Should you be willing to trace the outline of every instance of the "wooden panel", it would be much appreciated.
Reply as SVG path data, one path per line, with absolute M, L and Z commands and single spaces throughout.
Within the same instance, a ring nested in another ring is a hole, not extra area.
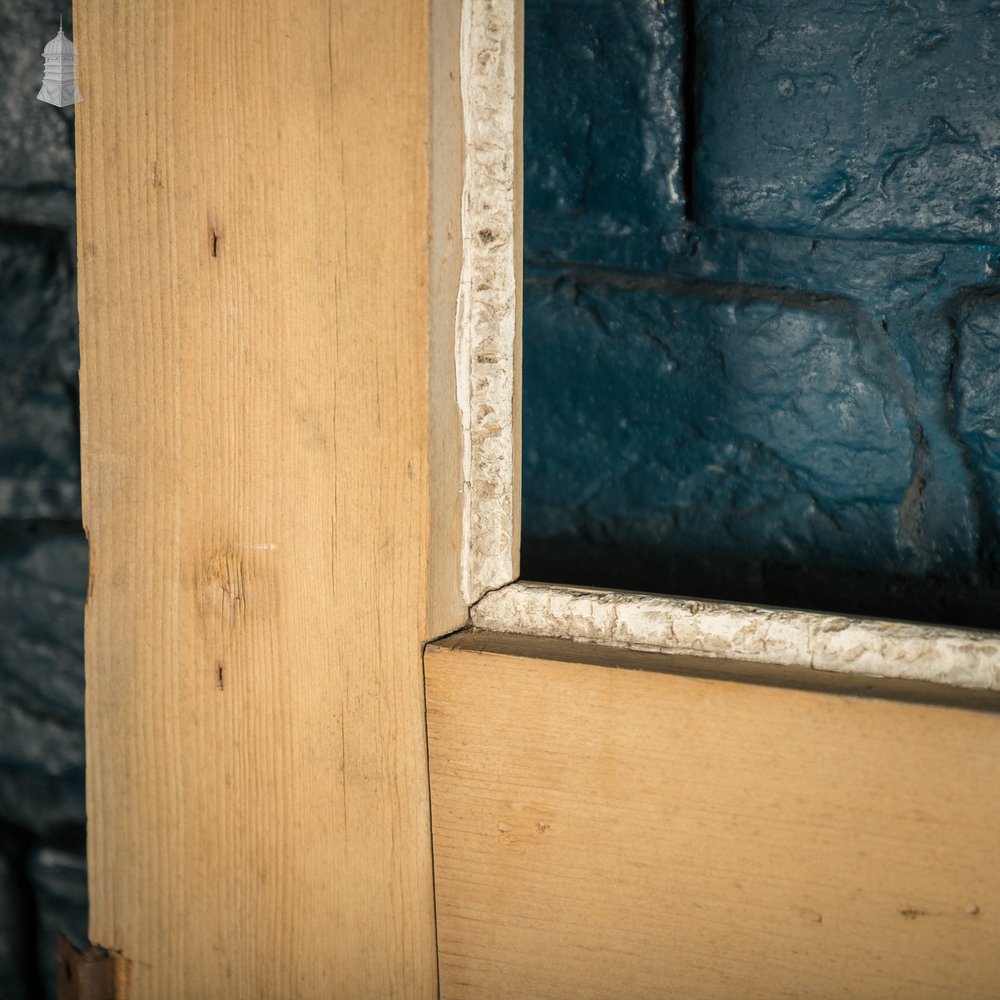
M 933 686 L 858 679 L 868 698 L 816 688 L 805 675 L 794 686 L 751 667 L 683 659 L 675 673 L 668 657 L 602 650 L 566 642 L 471 635 L 429 646 L 425 657 L 442 996 L 450 998 L 746 998 L 813 997 L 996 998 L 1000 975 L 1000 715 L 958 704 L 996 708 L 994 696 L 948 695 L 951 705 L 933 705 Z M 742 670 L 758 672 L 754 684 L 735 679 Z
M 135 998 L 434 996 L 436 973 L 420 650 L 434 588 L 435 628 L 460 624 L 465 612 L 447 566 L 456 562 L 452 542 L 436 558 L 429 540 L 429 369 L 431 317 L 455 307 L 457 266 L 432 275 L 430 217 L 460 186 L 428 169 L 433 82 L 456 89 L 457 57 L 432 46 L 430 0 L 175 0 L 77 0 L 75 21 L 85 102 L 77 108 L 85 519 L 93 556 L 87 612 L 88 784 L 92 940 L 124 954 Z M 434 142 L 460 142 L 460 128 L 438 120 Z

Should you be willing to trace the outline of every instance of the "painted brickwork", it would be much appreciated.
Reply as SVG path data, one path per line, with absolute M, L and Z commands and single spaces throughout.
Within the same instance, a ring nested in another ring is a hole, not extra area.
M 523 577 L 1000 628 L 1000 58 L 1000 10 L 989 4 L 875 3 L 691 0 L 526 0 L 524 499 Z
M 87 548 L 80 522 L 74 183 L 72 109 L 58 109 L 35 100 L 42 72 L 41 48 L 58 26 L 52 6 L 32 0 L 0 0 L 0 63 L 5 69 L 0 101 L 0 1000 L 55 997 L 54 939 L 58 928 L 85 941 L 86 909 L 83 700 L 83 609 L 87 578 Z

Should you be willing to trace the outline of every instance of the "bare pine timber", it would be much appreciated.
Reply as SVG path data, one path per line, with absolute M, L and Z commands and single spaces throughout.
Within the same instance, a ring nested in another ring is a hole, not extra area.
M 564 641 L 471 633 L 430 645 L 425 656 L 442 996 L 448 1000 L 648 998 L 767 1000 L 778 998 L 996 998 L 1000 982 L 1000 723 L 996 695 L 942 689 L 939 685 L 860 678 L 604 649 Z
M 460 625 L 467 615 L 458 590 L 460 468 L 451 351 L 458 272 L 461 136 L 457 75 L 459 10 L 448 0 L 264 0 L 76 1 L 75 23 L 85 101 L 77 109 L 84 513 L 92 560 L 86 622 L 91 939 L 123 956 L 132 998 L 433 997 L 437 988 L 421 656 L 423 640 Z

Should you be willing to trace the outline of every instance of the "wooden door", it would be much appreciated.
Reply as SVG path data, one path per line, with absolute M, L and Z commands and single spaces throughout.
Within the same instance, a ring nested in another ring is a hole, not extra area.
M 467 623 L 467 604 L 516 571 L 516 380 L 480 342 L 469 378 L 500 378 L 512 408 L 508 419 L 477 424 L 482 455 L 506 433 L 509 490 L 497 492 L 463 461 L 463 390 L 453 351 L 469 219 L 469 135 L 491 112 L 462 101 L 462 13 L 458 0 L 246 0 L 242 3 L 79 0 L 75 11 L 84 102 L 77 110 L 84 513 L 92 557 L 87 619 L 91 938 L 118 954 L 119 995 L 137 998 L 723 996 L 996 996 L 1000 991 L 1000 731 L 992 695 L 796 671 L 475 632 L 423 646 Z M 466 65 L 517 49 L 499 0 L 470 0 L 492 46 L 464 45 Z M 494 532 L 480 562 L 467 560 L 470 524 Z M 489 264 L 500 232 L 483 226 L 476 252 Z M 497 280 L 510 296 L 516 225 Z M 511 531 L 478 520 L 506 508 Z

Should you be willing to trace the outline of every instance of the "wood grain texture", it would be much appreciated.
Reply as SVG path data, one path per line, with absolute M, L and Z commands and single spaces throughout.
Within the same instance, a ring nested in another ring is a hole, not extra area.
M 430 0 L 120 1 L 77 0 L 75 22 L 86 101 L 77 111 L 84 515 L 93 555 L 86 624 L 91 938 L 126 957 L 131 998 L 435 996 L 436 970 L 421 662 L 432 605 L 466 612 L 447 570 L 454 542 L 436 562 L 430 537 L 429 405 L 431 325 L 442 295 L 454 306 L 458 287 L 430 268 L 432 200 L 459 189 L 458 179 L 434 179 L 431 102 L 449 74 L 432 68 Z M 460 135 L 439 121 L 436 136 Z
M 996 998 L 1000 982 L 1000 715 L 988 712 L 707 676 L 669 673 L 669 658 L 656 657 L 661 669 L 620 669 L 590 662 L 586 645 L 563 642 L 559 657 L 539 658 L 537 646 L 521 645 L 523 655 L 492 650 L 480 634 L 429 646 L 425 655 L 442 996 L 449 998 L 833 998 Z

